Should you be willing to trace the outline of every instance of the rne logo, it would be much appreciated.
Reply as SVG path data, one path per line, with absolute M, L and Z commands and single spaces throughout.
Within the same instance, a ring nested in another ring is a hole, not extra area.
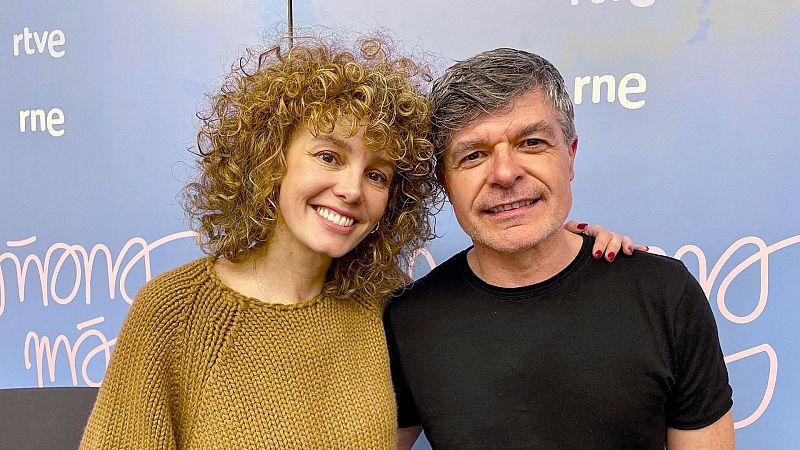
M 624 75 L 617 84 L 616 78 L 612 75 L 600 75 L 576 77 L 574 83 L 574 104 L 579 105 L 583 103 L 584 99 L 584 88 L 588 88 L 591 98 L 592 103 L 600 103 L 603 96 L 602 94 L 605 89 L 605 101 L 609 103 L 617 102 L 626 109 L 633 110 L 643 107 L 646 103 L 645 99 L 633 99 L 628 96 L 639 94 L 644 94 L 647 90 L 647 81 L 643 74 L 635 72 Z

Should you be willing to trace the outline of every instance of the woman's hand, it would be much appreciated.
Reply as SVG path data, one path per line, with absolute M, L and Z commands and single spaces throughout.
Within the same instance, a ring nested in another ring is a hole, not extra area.
M 592 225 L 571 220 L 564 225 L 565 230 L 578 234 L 584 234 L 595 237 L 595 242 L 592 253 L 595 259 L 603 258 L 609 262 L 612 262 L 621 250 L 625 255 L 633 255 L 634 250 L 645 251 L 649 250 L 649 246 L 639 245 L 635 245 L 630 237 L 618 234 L 605 229 L 599 225 L 594 224 Z

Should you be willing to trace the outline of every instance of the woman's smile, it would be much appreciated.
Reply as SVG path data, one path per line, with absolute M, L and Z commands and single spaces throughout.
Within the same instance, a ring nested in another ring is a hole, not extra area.
M 329 208 L 321 206 L 315 206 L 314 208 L 318 215 L 331 225 L 335 225 L 338 227 L 348 229 L 352 227 L 356 221 L 354 218 L 343 215 Z

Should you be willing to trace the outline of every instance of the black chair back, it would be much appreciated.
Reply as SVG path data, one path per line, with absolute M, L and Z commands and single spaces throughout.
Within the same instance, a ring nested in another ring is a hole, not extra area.
M 57 388 L 44 388 L 0 389 L 0 449 L 19 450 L 66 450 L 77 449 L 97 394 L 98 388 L 77 387 Z

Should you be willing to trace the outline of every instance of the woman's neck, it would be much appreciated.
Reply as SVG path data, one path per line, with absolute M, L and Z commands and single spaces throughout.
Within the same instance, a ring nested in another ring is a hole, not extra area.
M 330 256 L 313 252 L 301 251 L 274 241 L 265 243 L 247 251 L 236 263 L 223 259 L 218 259 L 214 264 L 214 269 L 220 281 L 241 294 L 269 303 L 290 304 L 302 303 L 315 297 L 321 292 L 332 260 Z
M 320 293 L 325 282 L 328 270 L 332 262 L 331 256 L 314 252 L 300 251 L 281 245 L 281 242 L 268 242 L 262 247 L 253 250 L 248 261 L 252 271 L 252 276 L 260 294 L 257 298 L 272 303 L 300 303 L 311 299 Z

